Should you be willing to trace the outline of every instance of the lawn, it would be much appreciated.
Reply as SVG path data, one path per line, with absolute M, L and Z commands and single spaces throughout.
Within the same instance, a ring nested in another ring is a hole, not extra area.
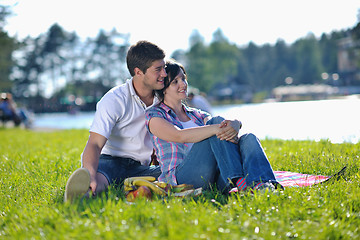
M 49 132 L 37 132 L 19 129 L 1 129 L 0 130 L 0 148 L 0 239 L 291 239 L 360 239 L 360 144 L 333 144 L 327 141 L 301 141 L 261 140 L 274 170 L 284 170 L 309 174 L 332 175 L 346 165 L 348 170 L 343 178 L 338 181 L 302 188 L 287 188 L 277 194 L 237 194 L 225 196 L 216 191 L 209 191 L 198 197 L 185 199 L 174 198 L 158 199 L 151 201 L 140 200 L 133 204 L 126 203 L 122 189 L 112 187 L 106 192 L 95 198 L 78 201 L 73 204 L 63 203 L 63 196 L 66 182 L 71 173 L 80 165 L 79 159 L 88 137 L 88 130 L 68 130 Z

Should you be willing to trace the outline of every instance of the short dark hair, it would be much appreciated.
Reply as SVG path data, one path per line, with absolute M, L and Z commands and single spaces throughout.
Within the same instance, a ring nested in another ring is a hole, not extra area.
M 164 88 L 160 90 L 155 90 L 156 94 L 160 101 L 163 101 L 164 99 L 164 91 L 169 87 L 171 83 L 176 77 L 180 72 L 180 70 L 182 70 L 186 79 L 186 72 L 184 66 L 181 64 L 172 59 L 166 61 L 165 70 L 167 74 L 167 75 L 164 79 Z
M 137 67 L 138 68 L 145 73 L 147 69 L 151 66 L 154 61 L 164 59 L 165 57 L 165 52 L 160 48 L 156 45 L 150 42 L 146 41 L 138 41 L 138 42 L 130 47 L 127 53 L 126 62 L 127 60 L 127 66 L 131 76 L 135 75 L 134 69 Z

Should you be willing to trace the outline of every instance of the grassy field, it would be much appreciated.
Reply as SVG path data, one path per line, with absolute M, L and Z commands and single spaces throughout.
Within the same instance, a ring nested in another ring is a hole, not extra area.
M 88 136 L 88 130 L 70 130 L 50 132 L 36 132 L 18 129 L 0 129 L 0 239 L 291 239 L 360 239 L 360 144 L 333 144 L 329 142 L 264 140 L 262 142 L 274 170 L 284 170 L 312 174 L 332 175 L 347 164 L 348 170 L 344 178 L 338 181 L 306 188 L 288 188 L 276 195 L 271 194 L 239 195 L 225 196 L 216 191 L 209 191 L 194 199 L 180 199 L 176 198 L 159 199 L 149 202 L 142 200 L 132 204 L 126 203 L 121 189 L 111 188 L 105 193 L 93 199 L 88 199 L 71 204 L 63 204 L 63 195 L 66 182 L 71 173 L 80 165 L 79 160 Z

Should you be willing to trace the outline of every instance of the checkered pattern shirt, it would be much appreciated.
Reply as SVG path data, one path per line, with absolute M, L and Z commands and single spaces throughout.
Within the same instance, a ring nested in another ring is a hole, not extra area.
M 185 159 L 187 151 L 188 145 L 185 143 L 179 143 L 166 141 L 161 139 L 150 133 L 155 150 L 157 158 L 161 167 L 162 172 L 158 179 L 158 181 L 166 182 L 176 186 L 177 183 L 175 174 L 176 170 L 176 167 Z M 159 105 L 153 107 L 146 111 L 146 117 L 145 115 L 147 129 L 149 130 L 148 124 L 150 119 L 154 117 L 159 117 L 164 119 L 182 129 L 184 129 L 179 119 L 175 114 L 168 106 L 161 102 Z M 203 127 L 204 123 L 204 119 L 210 115 L 206 112 L 194 108 L 190 108 L 184 105 L 182 105 L 188 117 L 198 125 Z

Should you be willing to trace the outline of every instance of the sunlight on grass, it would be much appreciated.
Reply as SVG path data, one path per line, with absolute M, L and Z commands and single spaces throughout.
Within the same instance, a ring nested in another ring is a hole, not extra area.
M 311 187 L 297 188 L 288 188 L 278 194 L 237 194 L 225 196 L 216 191 L 209 191 L 194 199 L 184 199 L 172 198 L 149 201 L 140 200 L 133 204 L 128 204 L 121 189 L 112 187 L 108 191 L 93 199 L 80 200 L 73 204 L 63 204 L 63 195 L 66 182 L 71 173 L 80 166 L 79 158 L 88 137 L 88 130 L 68 130 L 45 133 L 18 129 L 0 129 L 1 142 L 0 147 L 0 177 L 1 181 L 0 194 L 0 239 L 148 239 L 287 239 L 291 238 L 306 239 L 356 239 L 360 237 L 360 176 L 359 172 L 360 160 L 360 144 L 331 144 L 331 142 L 264 140 L 262 142 L 274 170 L 283 170 L 311 174 L 332 175 L 347 164 L 348 170 L 344 178 L 338 181 Z

